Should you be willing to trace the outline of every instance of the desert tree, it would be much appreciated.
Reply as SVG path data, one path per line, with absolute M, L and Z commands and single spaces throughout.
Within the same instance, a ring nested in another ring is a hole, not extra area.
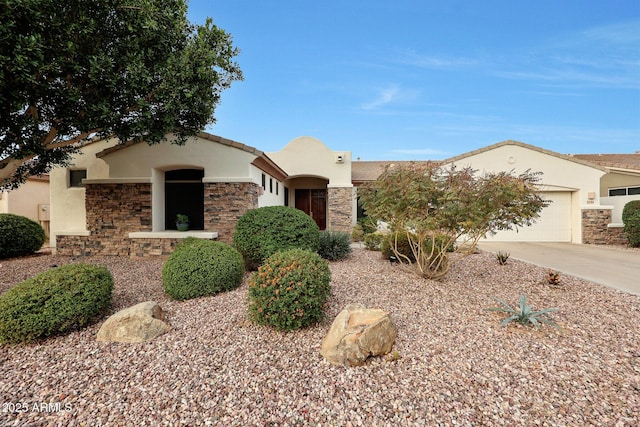
M 378 179 L 365 184 L 359 188 L 358 193 L 366 213 L 386 223 L 389 229 L 390 246 L 399 262 L 413 266 L 422 277 L 437 279 L 445 277 L 452 263 L 473 252 L 479 239 L 489 234 L 531 225 L 548 202 L 541 197 L 537 188 L 541 174 L 529 171 L 516 175 L 512 172 L 500 172 L 478 175 L 471 167 L 439 166 L 433 163 L 412 163 L 405 165 L 388 167 Z M 411 252 L 411 256 L 398 250 L 398 239 L 408 242 Z
M 191 24 L 187 18 L 187 0 L 0 0 L 0 187 L 16 187 L 30 175 L 47 172 L 53 166 L 67 164 L 71 155 L 90 138 L 115 137 L 121 142 L 143 140 L 150 144 L 162 142 L 171 134 L 175 143 L 181 144 L 208 125 L 215 122 L 214 111 L 220 100 L 221 92 L 243 76 L 235 59 L 239 51 L 233 45 L 231 35 L 216 26 L 209 17 L 203 25 Z

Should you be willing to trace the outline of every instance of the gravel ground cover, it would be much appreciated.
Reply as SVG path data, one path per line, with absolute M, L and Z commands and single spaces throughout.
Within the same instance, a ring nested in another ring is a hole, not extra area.
M 331 263 L 332 291 L 324 323 L 297 332 L 283 333 L 250 324 L 246 316 L 247 281 L 238 289 L 224 294 L 182 302 L 173 301 L 164 295 L 161 284 L 162 260 L 134 260 L 115 258 L 86 258 L 81 260 L 47 255 L 0 261 L 0 292 L 52 266 L 81 261 L 107 265 L 116 280 L 112 312 L 146 300 L 156 300 L 166 312 L 172 331 L 151 342 L 139 344 L 107 344 L 94 341 L 100 324 L 37 344 L 0 347 L 0 426 L 103 426 L 210 425 L 233 426 L 337 425 L 390 426 L 406 425 L 613 426 L 636 426 L 640 417 L 640 298 L 568 276 L 562 276 L 563 285 L 554 288 L 544 283 L 547 270 L 514 260 L 501 267 L 490 253 L 473 254 L 456 265 L 444 282 L 427 281 L 381 259 L 379 253 L 356 249 L 348 260 Z M 352 301 L 390 311 L 399 331 L 394 349 L 400 358 L 374 358 L 361 368 L 333 367 L 319 355 L 320 343 L 336 314 Z M 500 328 L 503 315 L 483 310 L 496 305 L 493 296 L 515 304 L 522 293 L 535 308 L 559 307 L 553 317 L 563 328 L 561 332 L 547 325 L 538 330 L 513 324 Z

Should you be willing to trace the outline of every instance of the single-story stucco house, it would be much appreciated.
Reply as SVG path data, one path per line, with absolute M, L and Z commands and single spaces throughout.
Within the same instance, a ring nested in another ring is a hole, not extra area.
M 301 209 L 311 216 L 321 229 L 350 231 L 357 220 L 357 187 L 364 182 L 376 179 L 388 164 L 403 163 L 352 161 L 350 152 L 332 150 L 314 137 L 301 137 L 294 139 L 278 152 L 266 153 L 241 143 L 203 132 L 182 146 L 168 143 L 149 145 L 142 143 L 117 144 L 115 140 L 97 140 L 86 144 L 68 168 L 56 168 L 50 173 L 52 247 L 62 255 L 116 255 L 137 257 L 168 254 L 179 239 L 192 236 L 231 242 L 236 222 L 246 211 L 262 206 L 283 205 Z M 480 172 L 501 170 L 519 172 L 529 169 L 543 172 L 540 190 L 552 203 L 544 209 L 539 220 L 532 226 L 490 237 L 495 240 L 549 241 L 599 244 L 623 242 L 620 213 L 626 201 L 640 198 L 640 154 L 619 155 L 616 159 L 600 158 L 590 155 L 563 155 L 516 141 L 506 141 L 439 162 L 445 164 L 469 165 Z M 190 219 L 190 232 L 176 231 L 175 214 L 187 214 Z

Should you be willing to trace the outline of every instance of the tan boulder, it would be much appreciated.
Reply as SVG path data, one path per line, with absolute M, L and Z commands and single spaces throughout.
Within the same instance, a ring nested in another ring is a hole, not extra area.
M 122 310 L 109 317 L 103 324 L 97 334 L 96 340 L 106 342 L 136 343 L 150 340 L 169 331 L 170 327 L 164 322 L 164 314 L 160 306 L 155 302 L 151 301 L 147 301 Z
M 363 365 L 368 357 L 387 354 L 391 351 L 397 334 L 397 329 L 388 312 L 378 309 L 368 308 L 361 304 L 354 303 L 347 306 L 336 316 L 329 331 L 323 340 L 320 353 L 333 365 L 356 366 Z

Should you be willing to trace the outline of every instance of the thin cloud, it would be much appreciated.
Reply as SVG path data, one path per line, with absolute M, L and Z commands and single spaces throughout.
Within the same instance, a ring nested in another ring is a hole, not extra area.
M 394 101 L 394 99 L 398 96 L 399 92 L 399 88 L 394 85 L 393 86 L 380 90 L 377 97 L 372 101 L 361 105 L 362 109 L 369 110 L 377 109 Z
M 587 30 L 582 33 L 585 39 L 602 44 L 618 46 L 623 46 L 627 45 L 632 47 L 637 51 L 640 44 L 640 20 L 631 20 L 633 21 L 623 22 L 595 27 Z
M 443 69 L 466 68 L 481 64 L 482 62 L 475 58 L 459 57 L 449 57 L 429 55 L 420 54 L 412 50 L 405 50 L 399 53 L 397 61 L 402 64 L 428 69 Z
M 583 87 L 598 87 L 632 89 L 640 89 L 640 21 L 635 21 L 612 24 L 595 27 L 565 35 L 562 39 L 552 40 L 537 48 L 537 54 L 527 57 L 512 56 L 509 66 L 502 67 L 493 73 L 498 77 L 517 80 L 529 80 L 547 84 L 551 83 L 564 86 Z
M 397 84 L 393 84 L 378 90 L 376 96 L 372 101 L 363 103 L 360 106 L 361 109 L 369 111 L 376 110 L 388 105 L 412 100 L 418 97 L 419 93 L 418 91 L 406 89 L 401 89 Z

